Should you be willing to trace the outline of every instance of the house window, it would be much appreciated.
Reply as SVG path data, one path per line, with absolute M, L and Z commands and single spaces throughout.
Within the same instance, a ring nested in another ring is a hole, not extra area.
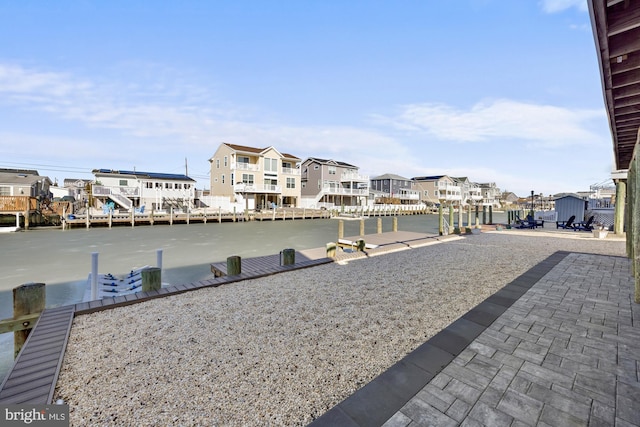
M 220 167 L 220 160 L 218 159 L 216 159 L 216 168 L 219 169 Z
M 328 173 L 331 175 L 335 175 L 336 173 L 336 167 L 334 166 L 328 166 Z
M 153 182 L 145 182 L 145 188 L 150 189 L 154 188 L 153 187 Z
M 286 188 L 290 189 L 294 189 L 295 187 L 295 178 L 286 178 Z
M 222 174 L 221 179 L 221 183 L 224 184 L 225 182 L 225 176 L 226 175 Z
M 169 182 L 165 183 L 165 189 L 173 189 L 173 183 L 167 183 Z
M 306 188 L 306 181 L 305 181 L 301 183 L 301 188 Z
M 122 186 L 127 186 L 128 184 L 128 180 L 119 180 L 119 185 Z
M 252 174 L 242 174 L 242 182 L 245 184 L 249 185 L 253 185 L 254 183 L 254 175 Z
M 11 194 L 11 187 L 7 186 L 0 186 L 0 196 L 10 196 Z
M 240 163 L 244 163 L 248 164 L 249 162 L 249 157 L 243 156 L 238 156 L 237 158 L 237 162 Z
M 184 187 L 184 189 L 189 189 L 190 188 L 190 184 L 186 184 L 185 182 Z
M 318 170 L 319 169 L 319 165 L 314 165 L 314 170 Z
M 231 173 L 231 178 L 230 183 L 233 187 L 235 181 L 235 177 L 234 173 Z
M 426 190 L 424 192 L 424 197 L 429 197 L 429 192 L 430 191 Z
M 161 190 L 162 186 L 162 183 L 158 182 L 155 183 L 155 188 L 160 188 Z
M 228 165 L 228 156 L 224 156 L 224 167 L 227 167 Z
M 277 159 L 267 158 L 264 159 L 264 164 L 265 172 L 273 172 L 277 173 Z
M 182 183 L 175 183 L 175 189 L 182 189 Z

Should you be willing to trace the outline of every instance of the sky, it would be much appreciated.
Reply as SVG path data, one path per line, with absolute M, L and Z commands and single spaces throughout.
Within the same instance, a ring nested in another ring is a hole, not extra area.
M 303 159 L 315 157 L 351 163 L 370 178 L 390 172 L 407 178 L 429 175 L 465 176 L 474 182 L 495 182 L 500 189 L 520 195 L 586 191 L 590 185 L 606 181 L 614 168 L 613 149 L 586 0 L 286 0 L 182 1 L 0 0 L 0 168 L 28 168 L 59 182 L 66 178 L 91 178 L 93 168 L 185 174 L 197 180 L 198 189 L 209 189 L 209 160 L 222 142 L 261 148 L 270 147 Z

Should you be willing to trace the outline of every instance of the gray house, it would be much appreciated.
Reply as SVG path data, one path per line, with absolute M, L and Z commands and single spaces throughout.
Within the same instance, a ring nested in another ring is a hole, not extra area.
M 49 188 L 52 184 L 51 180 L 46 176 L 40 176 L 36 170 L 12 169 L 0 169 L 0 196 L 20 196 L 39 197 L 43 199 L 49 197 L 50 193 Z
M 575 221 L 584 221 L 584 219 L 588 201 L 575 194 L 570 193 L 566 194 L 561 194 L 556 196 L 555 201 L 555 209 L 557 213 L 557 221 L 567 221 L 571 216 L 575 216 Z

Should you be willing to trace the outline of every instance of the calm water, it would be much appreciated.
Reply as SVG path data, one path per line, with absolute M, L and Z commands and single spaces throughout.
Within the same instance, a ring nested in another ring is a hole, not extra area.
M 211 277 L 210 263 L 224 260 L 231 255 L 246 257 L 275 254 L 286 248 L 303 249 L 322 247 L 328 242 L 337 238 L 338 221 L 330 219 L 312 220 L 193 224 L 145 226 L 62 230 L 33 230 L 16 233 L 0 233 L 0 319 L 12 317 L 12 289 L 24 283 L 35 282 L 46 283 L 47 308 L 81 302 L 85 292 L 88 275 L 91 269 L 91 253 L 99 252 L 99 273 L 123 274 L 132 268 L 156 264 L 156 249 L 163 249 L 163 261 L 162 282 L 172 284 L 187 283 Z M 428 233 L 438 233 L 438 215 L 416 215 L 398 217 L 398 230 Z M 12 365 L 13 334 L 0 334 L 0 378 L 4 377 L 7 370 Z M 344 236 L 359 235 L 359 221 L 344 221 Z M 377 229 L 377 218 L 365 220 L 365 234 L 375 234 Z M 383 232 L 392 231 L 392 217 L 382 217 Z M 504 214 L 494 213 L 494 222 L 504 221 Z

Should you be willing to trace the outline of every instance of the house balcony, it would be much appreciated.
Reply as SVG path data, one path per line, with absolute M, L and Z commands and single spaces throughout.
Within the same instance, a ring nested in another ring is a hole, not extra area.
M 137 187 L 129 187 L 113 186 L 115 187 L 96 185 L 92 185 L 92 195 L 100 197 L 100 196 L 107 197 L 111 195 L 121 195 L 127 197 L 138 197 L 140 194 L 140 189 Z
M 230 165 L 231 170 L 246 171 L 255 172 L 259 172 L 260 170 L 260 165 L 258 164 L 250 163 L 236 162 L 232 162 Z
M 282 186 L 277 185 L 263 184 L 249 184 L 239 183 L 234 185 L 234 192 L 242 194 L 260 194 L 265 193 L 274 194 L 278 194 L 282 193 Z
M 283 166 L 282 170 L 282 174 L 287 175 L 295 175 L 297 176 L 301 175 L 300 169 L 296 168 L 284 168 Z
M 366 182 L 368 183 L 370 181 L 369 176 L 358 174 L 360 173 L 354 172 L 343 172 L 340 178 L 341 182 Z
M 359 196 L 368 196 L 370 190 L 366 189 L 357 189 L 340 187 L 332 186 L 323 186 L 320 190 L 321 193 L 325 195 L 336 195 Z

